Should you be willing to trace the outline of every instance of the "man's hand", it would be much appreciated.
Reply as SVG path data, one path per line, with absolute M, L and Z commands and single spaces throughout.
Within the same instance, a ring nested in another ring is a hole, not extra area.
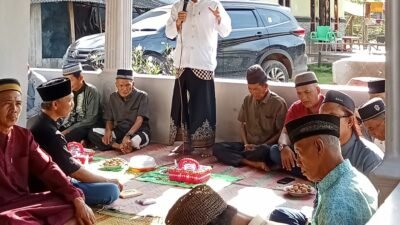
M 251 151 L 255 150 L 256 146 L 257 145 L 251 144 L 245 144 L 244 147 L 245 147 L 245 151 Z
M 75 199 L 74 198 L 73 204 L 74 202 L 75 209 L 75 213 L 76 219 L 79 225 L 91 225 L 96 223 L 96 219 L 93 212 L 91 208 L 85 204 L 84 200 L 80 197 Z
M 221 18 L 218 6 L 214 9 L 216 10 L 214 10 L 209 7 L 208 7 L 209 9 L 213 14 L 217 20 L 218 24 L 220 24 L 221 20 Z
M 125 154 L 131 153 L 133 151 L 131 143 L 131 140 L 129 136 L 125 136 L 122 141 L 120 146 L 120 150 Z
M 123 186 L 118 179 L 108 179 L 107 182 L 116 184 L 121 192 L 123 190 Z
M 185 22 L 187 16 L 187 12 L 183 11 L 179 11 L 181 12 L 178 12 L 178 17 L 176 21 L 176 24 L 178 27 L 182 25 L 183 22 Z
M 64 136 L 65 135 L 69 133 L 70 131 L 69 130 L 65 130 L 61 132 Z
M 105 145 L 109 145 L 111 143 L 112 139 L 112 131 L 106 129 L 103 138 L 102 136 L 102 141 Z
M 293 167 L 297 166 L 296 165 L 295 160 L 296 162 L 296 157 L 294 153 L 289 146 L 285 146 L 281 151 L 280 153 L 281 157 L 282 165 L 283 168 L 289 171 L 291 171 Z

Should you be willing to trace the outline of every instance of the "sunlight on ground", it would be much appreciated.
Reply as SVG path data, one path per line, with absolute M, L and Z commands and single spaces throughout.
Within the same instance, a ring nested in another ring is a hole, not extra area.
M 228 205 L 229 204 L 237 208 L 239 211 L 251 216 L 260 215 L 258 216 L 264 217 L 270 213 L 273 209 L 282 204 L 286 202 L 286 200 L 276 194 L 273 190 L 264 188 L 256 187 L 245 187 L 240 189 L 238 193 L 235 197 L 228 201 Z
M 138 215 L 144 215 L 142 216 L 149 215 L 155 215 L 153 214 L 160 215 L 164 215 L 161 217 L 165 217 L 168 212 L 168 211 L 172 206 L 179 198 L 180 197 L 187 193 L 190 189 L 186 189 L 178 188 L 171 187 L 160 196 L 156 198 L 157 204 L 150 205 L 140 212 Z

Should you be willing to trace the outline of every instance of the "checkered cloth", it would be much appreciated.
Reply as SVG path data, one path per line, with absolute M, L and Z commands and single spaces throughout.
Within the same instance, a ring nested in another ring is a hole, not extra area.
M 214 75 L 214 71 L 203 70 L 199 69 L 191 69 L 196 76 L 200 79 L 205 80 L 212 80 Z M 176 77 L 179 78 L 182 74 L 185 68 L 176 68 Z

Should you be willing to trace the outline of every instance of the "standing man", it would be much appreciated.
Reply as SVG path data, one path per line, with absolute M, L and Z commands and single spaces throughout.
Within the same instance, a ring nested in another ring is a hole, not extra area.
M 212 146 L 215 141 L 216 117 L 215 89 L 214 84 L 214 71 L 217 65 L 216 55 L 217 51 L 218 36 L 225 37 L 229 35 L 231 31 L 231 20 L 221 3 L 217 0 L 180 0 L 175 3 L 172 8 L 170 17 L 166 26 L 166 34 L 169 39 L 177 38 L 177 45 L 174 54 L 174 65 L 176 69 L 176 78 L 172 101 L 170 133 L 170 144 L 173 144 L 175 140 L 183 137 L 184 144 L 177 149 L 177 152 L 190 151 L 194 148 L 207 148 Z M 190 100 L 188 102 L 188 93 Z
M 105 129 L 101 128 L 95 128 L 89 134 L 89 140 L 100 150 L 109 150 L 114 149 L 125 154 L 149 145 L 150 139 L 149 112 L 148 97 L 147 93 L 134 87 L 133 70 L 128 70 L 120 69 L 117 71 L 116 84 L 117 91 L 111 94 L 107 105 L 105 109 L 104 118 L 106 125 Z
M 213 153 L 219 161 L 229 165 L 236 166 L 244 165 L 263 170 L 268 171 L 272 163 L 269 157 L 270 146 L 277 143 L 280 134 L 284 125 L 284 121 L 287 110 L 287 106 L 285 100 L 275 93 L 270 91 L 267 82 L 267 76 L 260 65 L 253 65 L 247 69 L 247 77 L 248 88 L 250 95 L 246 96 L 244 100 L 237 119 L 241 122 L 241 127 L 240 131 L 242 142 L 226 142 L 214 144 Z
M 72 156 L 67 147 L 67 142 L 63 134 L 58 130 L 56 121 L 62 118 L 66 118 L 69 114 L 74 106 L 73 99 L 73 94 L 71 91 L 71 83 L 68 78 L 62 77 L 53 79 L 39 86 L 37 89 L 43 100 L 42 107 L 42 111 L 32 125 L 31 130 L 35 139 L 39 144 L 52 158 L 67 176 L 74 178 L 71 182 L 76 187 L 80 188 L 85 193 L 85 200 L 88 205 L 103 205 L 110 204 L 119 197 L 119 191 L 122 190 L 122 186 L 117 179 L 110 179 L 94 174 L 86 169 L 76 160 Z M 35 187 L 39 190 L 44 187 Z
M 71 185 L 66 176 L 52 160 L 39 146 L 35 141 L 31 133 L 26 129 L 16 125 L 22 108 L 21 88 L 19 82 L 14 79 L 0 79 L 0 193 L 0 224 L 38 224 L 61 225 L 67 223 L 79 222 L 81 224 L 89 225 L 95 223 L 95 218 L 91 209 L 85 204 L 82 192 L 78 189 Z M 41 179 L 52 192 L 31 193 L 28 183 L 29 174 L 33 174 Z
M 99 122 L 99 118 L 101 118 L 101 110 L 100 95 L 96 87 L 88 83 L 86 83 L 82 74 L 82 67 L 80 63 L 78 64 L 69 64 L 63 66 L 63 76 L 67 77 L 71 82 L 71 88 L 74 95 L 73 99 L 74 103 L 74 107 L 69 115 L 64 121 L 60 129 L 68 142 L 74 141 L 79 142 L 87 138 L 88 132 Z

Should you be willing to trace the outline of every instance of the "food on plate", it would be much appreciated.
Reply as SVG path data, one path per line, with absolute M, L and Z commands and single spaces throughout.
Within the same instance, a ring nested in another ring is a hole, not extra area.
M 113 159 L 108 159 L 103 163 L 103 167 L 121 167 L 127 163 L 126 160 L 119 158 L 111 158 Z
M 311 194 L 313 192 L 313 188 L 309 185 L 300 183 L 297 183 L 287 187 L 286 190 L 289 194 Z

